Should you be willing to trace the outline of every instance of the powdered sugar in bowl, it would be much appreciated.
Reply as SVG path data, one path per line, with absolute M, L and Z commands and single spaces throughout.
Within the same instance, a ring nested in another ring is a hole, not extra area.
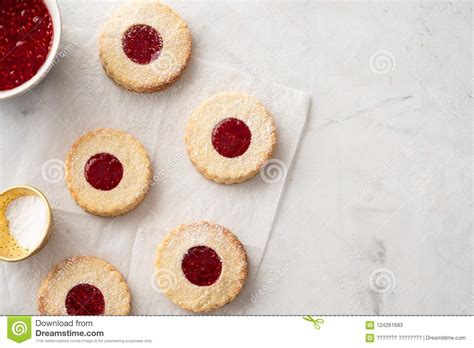
M 8 189 L 0 194 L 0 260 L 7 261 L 18 261 L 23 260 L 36 253 L 44 247 L 48 240 L 51 232 L 52 222 L 52 214 L 50 205 L 43 193 L 31 186 L 16 186 Z

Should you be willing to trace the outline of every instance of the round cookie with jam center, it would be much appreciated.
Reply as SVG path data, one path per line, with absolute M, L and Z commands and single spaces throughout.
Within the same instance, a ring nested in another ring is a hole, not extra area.
M 151 164 L 146 151 L 142 144 L 132 136 L 121 130 L 102 128 L 87 133 L 78 139 L 72 146 L 66 160 L 66 183 L 72 197 L 79 206 L 91 214 L 102 216 L 115 216 L 124 214 L 135 208 L 143 199 L 149 188 L 152 175 Z
M 155 0 L 133 1 L 123 6 L 104 24 L 99 39 L 99 54 L 104 70 L 116 83 L 127 89 L 139 92 L 153 92 L 161 90 L 167 87 L 177 80 L 187 65 L 190 58 L 192 46 L 192 38 L 187 24 L 170 8 Z
M 77 256 L 65 260 L 54 267 L 41 283 L 37 299 L 38 310 L 41 315 L 129 315 L 131 306 L 131 296 L 127 285 L 122 275 L 111 265 L 99 258 L 87 256 Z
M 196 312 L 206 312 L 221 307 L 230 302 L 239 294 L 246 281 L 248 270 L 247 256 L 244 247 L 237 238 L 227 229 L 219 225 L 204 221 L 190 224 L 181 225 L 171 231 L 164 239 L 158 248 L 155 264 L 156 283 L 170 300 L 184 309 Z
M 205 101 L 194 110 L 188 121 L 185 132 L 185 140 L 187 151 L 191 161 L 199 172 L 207 178 L 216 182 L 226 184 L 240 183 L 249 179 L 256 175 L 264 163 L 272 157 L 276 142 L 276 131 L 273 119 L 261 102 L 254 97 L 237 92 L 223 92 L 215 95 Z

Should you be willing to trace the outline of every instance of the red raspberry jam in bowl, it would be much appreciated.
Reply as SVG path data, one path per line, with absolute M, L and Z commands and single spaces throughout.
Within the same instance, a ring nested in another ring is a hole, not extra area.
M 61 27 L 59 9 L 55 0 L 0 0 L 0 99 L 5 99 L 22 93 L 29 89 L 39 82 L 46 74 L 54 61 L 59 45 Z

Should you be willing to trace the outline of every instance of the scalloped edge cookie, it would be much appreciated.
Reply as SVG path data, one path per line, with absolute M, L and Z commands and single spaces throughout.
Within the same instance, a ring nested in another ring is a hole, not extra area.
M 37 301 L 37 306 L 38 310 L 41 315 L 67 315 L 65 301 L 67 294 L 72 287 L 78 284 L 87 283 L 96 286 L 102 293 L 106 302 L 104 315 L 129 315 L 131 308 L 131 295 L 127 284 L 121 273 L 113 266 L 104 260 L 100 258 L 92 256 L 76 256 L 64 260 L 53 267 L 52 269 L 42 281 L 38 290 Z M 114 285 L 109 283 L 113 279 Z M 96 272 L 92 272 L 95 268 Z
M 182 18 L 169 7 L 157 1 L 149 0 L 138 2 L 132 2 L 122 6 L 105 22 L 99 37 L 99 56 L 103 67 L 108 76 L 117 84 L 129 90 L 137 92 L 155 92 L 165 89 L 179 79 L 190 60 L 192 48 L 192 38 L 189 28 Z M 154 27 L 161 34 L 163 41 L 163 47 L 157 59 L 148 64 L 143 65 L 135 63 L 126 56 L 122 48 L 122 35 L 130 27 L 136 24 L 145 24 Z
M 76 204 L 91 214 L 106 217 L 112 217 L 125 214 L 137 207 L 142 201 L 149 189 L 152 177 L 152 167 L 146 149 L 136 138 L 121 130 L 106 128 L 98 128 L 83 135 L 74 142 L 66 158 L 66 173 L 65 180 L 69 191 Z M 103 191 L 93 188 L 86 180 L 83 173 L 85 164 L 90 157 L 101 152 L 108 152 L 118 158 L 122 163 L 124 171 L 123 177 L 117 187 L 109 191 Z M 90 143 L 95 138 L 100 144 L 93 144 L 92 149 Z M 131 189 L 125 185 L 136 186 Z M 129 156 L 130 152 L 136 156 Z M 138 182 L 132 182 L 138 178 Z
M 188 121 L 185 131 L 185 142 L 188 155 L 198 172 L 208 179 L 221 184 L 232 184 L 244 182 L 254 177 L 260 170 L 264 163 L 272 157 L 276 146 L 276 129 L 274 120 L 262 103 L 255 97 L 238 92 L 222 92 L 212 96 L 200 104 L 193 112 Z M 211 138 L 214 127 L 222 120 L 231 117 L 244 121 L 251 131 L 252 137 L 250 145 L 243 155 L 232 158 L 221 156 L 213 147 Z
M 184 309 L 195 312 L 207 312 L 221 307 L 234 300 L 241 291 L 246 281 L 248 274 L 248 265 L 247 254 L 244 247 L 235 235 L 226 228 L 220 225 L 205 221 L 188 224 L 182 224 L 170 231 L 157 248 L 155 263 L 155 278 L 163 293 L 174 303 Z M 222 271 L 216 282 L 208 286 L 196 286 L 186 279 L 181 267 L 182 258 L 191 247 L 203 245 L 212 248 L 220 257 L 222 264 Z

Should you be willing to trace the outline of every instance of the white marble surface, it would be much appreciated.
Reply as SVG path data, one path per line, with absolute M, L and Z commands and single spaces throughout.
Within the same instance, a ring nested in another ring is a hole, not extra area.
M 189 23 L 194 36 L 194 55 L 247 71 L 260 79 L 306 91 L 312 95 L 312 109 L 299 149 L 288 174 L 288 180 L 262 264 L 254 281 L 245 290 L 250 301 L 240 302 L 239 312 L 247 314 L 299 314 L 303 313 L 340 314 L 473 314 L 472 173 L 472 4 L 468 2 L 346 3 L 330 2 L 194 2 L 178 3 L 169 1 Z M 22 145 L 22 119 L 34 111 L 34 107 L 17 101 L 0 103 L 2 164 L 0 188 L 15 184 L 14 159 L 25 151 Z M 52 74 L 45 83 L 58 83 Z M 72 17 L 65 19 L 65 25 L 73 25 Z M 78 6 L 77 17 L 85 15 Z

